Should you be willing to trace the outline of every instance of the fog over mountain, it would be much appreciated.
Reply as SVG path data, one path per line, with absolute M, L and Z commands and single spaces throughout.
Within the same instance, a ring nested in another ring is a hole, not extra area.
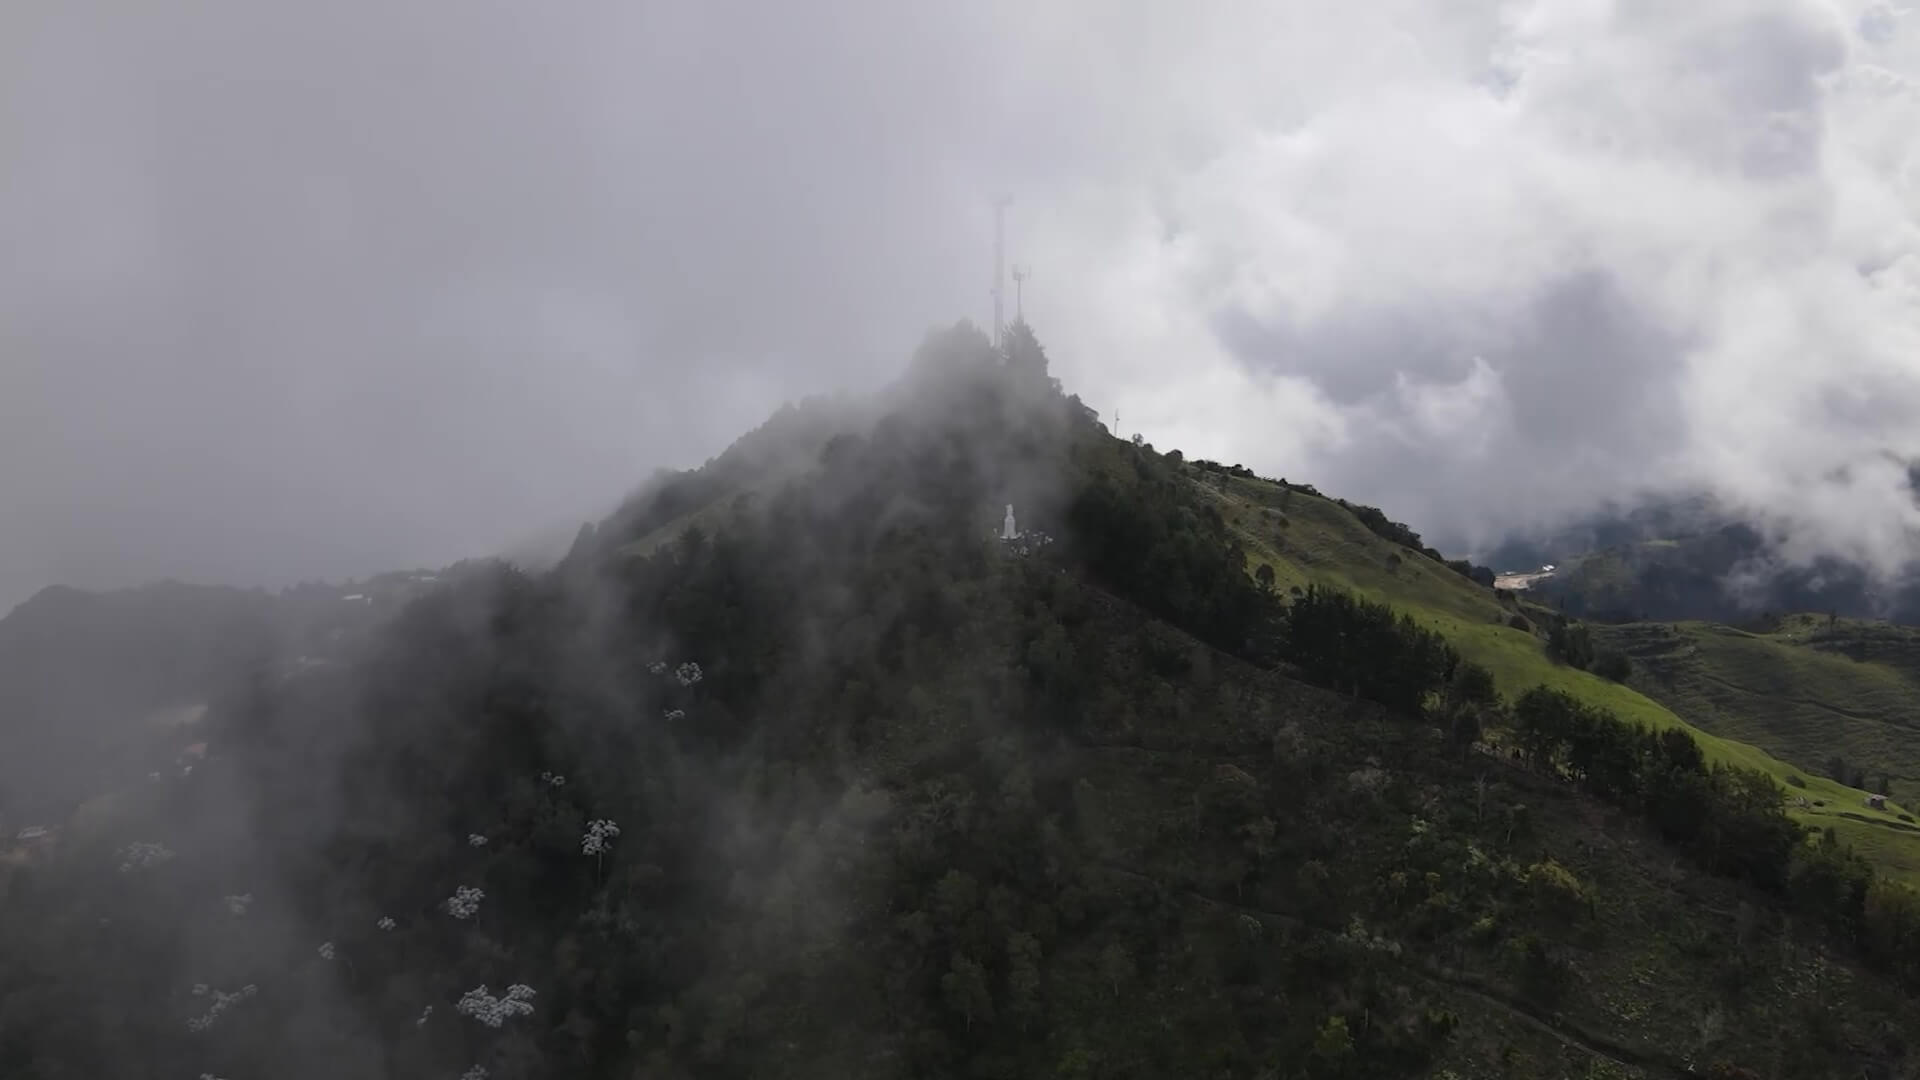
M 877 383 L 925 328 L 965 310 L 987 319 L 993 191 L 1010 190 L 1009 257 L 1033 268 L 1024 301 L 1064 380 L 1128 432 L 1382 505 L 1432 538 L 1463 546 L 1647 490 L 1703 490 L 1792 526 L 1791 552 L 1828 551 L 1890 567 L 1908 557 L 1919 514 L 1906 494 L 1905 460 L 1920 456 L 1920 161 L 1920 31 L 1903 8 L 1841 0 L 1282 5 L 746 3 L 301 5 L 214 0 L 161 7 L 122 0 L 26 0 L 0 16 L 0 608 L 54 581 L 101 587 L 168 576 L 259 585 L 448 562 L 596 515 L 657 465 L 695 465 L 789 397 Z

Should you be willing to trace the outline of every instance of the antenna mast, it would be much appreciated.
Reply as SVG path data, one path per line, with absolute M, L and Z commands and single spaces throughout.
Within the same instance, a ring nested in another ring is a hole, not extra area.
M 1031 277 L 1030 268 L 1024 268 L 1016 264 L 1011 271 L 1011 276 L 1015 286 L 1016 294 L 1016 322 L 1024 322 L 1023 307 L 1023 282 Z
M 1003 348 L 1004 246 L 1004 211 L 1013 200 L 1009 194 L 999 194 L 994 200 L 995 220 L 994 270 L 993 303 L 993 345 L 996 350 Z

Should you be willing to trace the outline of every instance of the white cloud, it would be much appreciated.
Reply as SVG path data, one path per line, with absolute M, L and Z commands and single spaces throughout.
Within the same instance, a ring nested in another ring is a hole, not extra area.
M 160 17 L 124 0 L 73 0 L 0 46 L 0 158 L 27 163 L 0 206 L 0 499 L 27 523 L 0 563 L 0 599 L 52 580 L 179 576 L 273 580 L 451 559 L 593 505 L 660 464 L 694 464 L 761 419 L 774 399 L 871 381 L 899 365 L 928 324 L 987 314 L 990 192 L 1010 189 L 1009 256 L 1034 268 L 1025 304 L 1068 386 L 1149 438 L 1375 503 L 1432 534 L 1470 538 L 1647 489 L 1700 485 L 1794 519 L 1799 543 L 1901 558 L 1913 516 L 1881 454 L 1920 454 L 1920 33 L 1906 8 L 1846 0 L 1596 0 L 966 4 L 583 3 L 558 20 L 532 9 L 342 5 L 283 11 L 227 0 Z
M 1645 490 L 1704 485 L 1790 527 L 1803 543 L 1891 562 L 1912 554 L 1903 471 L 1868 464 L 1887 452 L 1920 456 L 1920 299 L 1914 291 L 1920 172 L 1909 132 L 1920 130 L 1919 53 L 1909 21 L 1885 7 L 1817 3 L 1539 3 L 1315 9 L 1312 24 L 1283 16 L 1230 33 L 1210 19 L 1191 37 L 1221 51 L 1194 95 L 1148 71 L 1137 95 L 1183 101 L 1207 119 L 1157 117 L 1167 132 L 1207 131 L 1206 154 L 1165 154 L 1139 187 L 1151 192 L 1164 240 L 1086 243 L 1094 229 L 1027 225 L 1037 261 L 1103 265 L 1107 291 L 1043 286 L 1044 331 L 1067 353 L 1073 378 L 1140 401 L 1147 434 L 1377 502 L 1425 526 L 1468 539 Z M 1108 341 L 1093 328 L 1145 309 L 1161 332 Z M 1821 480 L 1843 464 L 1853 468 L 1847 484 Z M 1255 387 L 1287 387 L 1271 405 Z M 1331 410 L 1307 421 L 1285 410 Z

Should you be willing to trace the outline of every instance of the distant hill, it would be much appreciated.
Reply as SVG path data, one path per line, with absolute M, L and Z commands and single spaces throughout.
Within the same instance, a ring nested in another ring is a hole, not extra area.
M 7 1076 L 544 1077 L 1598 1077 L 1899 1076 L 1920 1065 L 1920 897 L 1848 850 L 1845 829 L 1895 830 L 1791 807 L 1764 754 L 1701 735 L 1639 693 L 1546 657 L 1549 612 L 1492 591 L 1480 566 L 1449 564 L 1381 512 L 1118 440 L 1050 379 L 1039 342 L 1020 324 L 1001 353 L 969 326 L 929 337 L 901 382 L 864 403 L 802 407 L 703 469 L 657 479 L 540 573 L 491 563 L 422 593 L 338 661 L 250 683 L 208 714 L 208 764 L 98 805 L 51 853 L 20 855 L 0 907 L 0 1072 Z
M 1645 620 L 1705 620 L 1734 623 L 1764 615 L 1806 611 L 1920 626 L 1920 573 L 1910 571 L 1892 582 L 1879 580 L 1865 568 L 1830 556 L 1804 564 L 1783 559 L 1760 528 L 1703 497 L 1652 501 L 1628 511 L 1604 513 L 1547 534 L 1511 539 L 1484 556 L 1499 572 L 1556 564 L 1555 572 L 1532 586 L 1535 597 L 1571 615 L 1613 622 Z
M 145 775 L 153 758 L 172 733 L 146 730 L 143 720 L 166 707 L 203 704 L 271 638 L 272 600 L 262 593 L 170 583 L 109 593 L 90 593 L 68 588 L 44 589 L 0 620 L 0 788 L 7 796 L 0 817 L 9 820 L 37 819 Z
M 44 589 L 0 619 L 0 824 L 60 819 L 82 800 L 144 780 L 155 768 L 171 767 L 177 752 L 197 738 L 180 718 L 242 688 L 248 679 L 346 659 L 371 629 L 440 579 L 433 571 L 390 573 L 350 585 L 310 584 L 275 592 L 170 582 L 98 593 L 60 586 Z

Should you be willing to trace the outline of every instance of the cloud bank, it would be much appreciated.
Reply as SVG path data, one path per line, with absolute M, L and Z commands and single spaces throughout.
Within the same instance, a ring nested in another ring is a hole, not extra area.
M 1371 502 L 1456 545 L 1647 491 L 1704 489 L 1790 525 L 1795 546 L 1897 563 L 1920 525 L 1899 459 L 1920 456 L 1920 171 L 1920 30 L 1905 8 L 1831 0 L 1285 3 L 966 5 L 664 3 L 303 5 L 204 0 L 163 11 L 121 0 L 31 0 L 0 15 L 0 274 L 0 605 L 47 583 L 112 584 L 164 576 L 263 584 L 452 560 L 595 512 L 658 465 L 695 465 L 792 396 L 871 384 L 898 368 L 927 325 L 988 313 L 991 193 L 1010 190 L 1009 254 L 1033 269 L 1024 302 L 1066 383 L 1128 431 Z

